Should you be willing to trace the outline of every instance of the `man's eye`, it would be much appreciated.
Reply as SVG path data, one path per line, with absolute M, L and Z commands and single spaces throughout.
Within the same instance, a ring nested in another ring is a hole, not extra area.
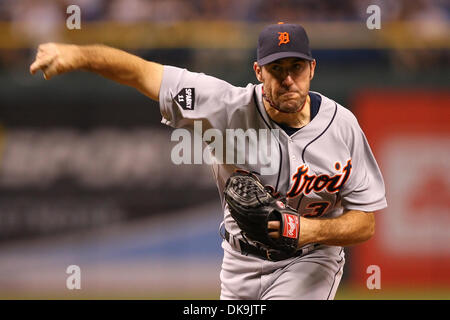
M 275 66 L 272 66 L 272 70 L 277 72 L 281 70 L 281 67 L 277 65 L 273 65 Z

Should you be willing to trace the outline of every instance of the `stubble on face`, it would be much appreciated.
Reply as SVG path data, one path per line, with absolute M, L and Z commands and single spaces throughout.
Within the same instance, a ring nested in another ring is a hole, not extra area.
M 282 112 L 289 113 L 297 113 L 304 105 L 308 95 L 310 84 L 310 67 L 309 63 L 303 60 L 294 58 L 279 59 L 273 63 L 263 66 L 262 75 L 263 75 L 264 91 L 267 97 L 273 104 L 272 106 Z

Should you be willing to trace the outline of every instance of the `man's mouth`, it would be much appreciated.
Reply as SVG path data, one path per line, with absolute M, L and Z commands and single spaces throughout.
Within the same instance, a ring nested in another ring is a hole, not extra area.
M 279 97 L 290 98 L 291 96 L 295 96 L 297 93 L 295 92 L 288 91 L 284 92 L 280 94 L 279 93 Z

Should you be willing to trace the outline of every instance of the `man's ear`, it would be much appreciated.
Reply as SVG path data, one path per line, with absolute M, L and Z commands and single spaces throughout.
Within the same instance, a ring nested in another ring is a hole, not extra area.
M 314 76 L 315 72 L 316 62 L 315 58 L 314 60 L 310 62 L 310 80 L 312 80 Z
M 253 68 L 255 72 L 256 77 L 258 81 L 263 82 L 262 75 L 262 67 L 259 66 L 257 62 L 254 62 Z

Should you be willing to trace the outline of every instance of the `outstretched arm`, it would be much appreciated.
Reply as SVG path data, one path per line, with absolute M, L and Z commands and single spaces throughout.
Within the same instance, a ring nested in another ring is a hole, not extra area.
M 80 46 L 68 44 L 50 43 L 39 45 L 35 61 L 31 64 L 30 69 L 31 74 L 35 74 L 38 70 L 42 70 L 44 74 L 44 78 L 48 80 L 56 75 L 76 70 L 85 70 L 97 73 L 105 77 L 115 81 L 135 88 L 152 99 L 158 101 L 159 97 L 159 92 L 162 80 L 163 66 L 157 63 L 151 62 L 121 50 L 102 45 L 96 45 Z

